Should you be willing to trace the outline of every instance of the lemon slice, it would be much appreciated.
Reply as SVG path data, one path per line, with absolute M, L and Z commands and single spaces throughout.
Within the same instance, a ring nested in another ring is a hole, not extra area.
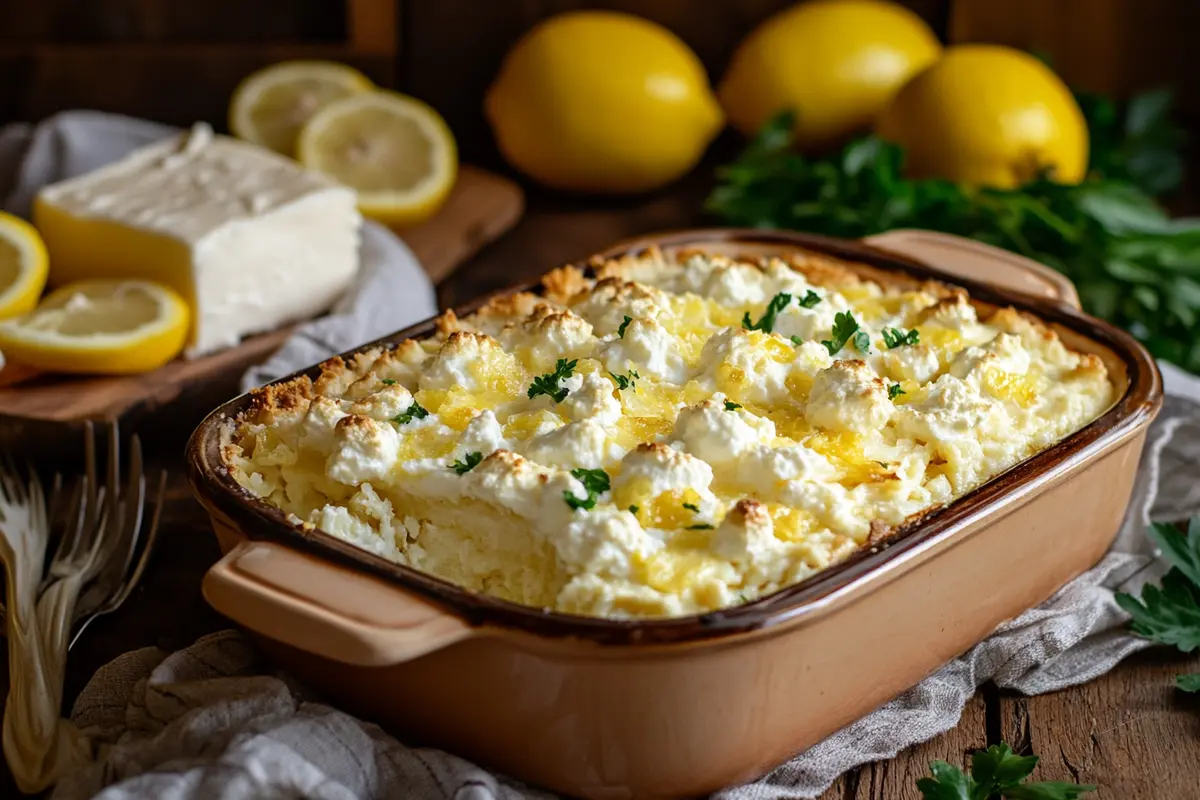
M 360 210 L 365 215 L 393 225 L 411 225 L 426 220 L 442 205 L 454 184 L 457 171 L 457 148 L 448 126 L 436 111 L 421 101 L 395 92 L 380 91 L 346 97 L 329 104 L 309 120 L 302 130 L 297 145 L 299 159 L 305 166 L 326 174 L 358 192 Z
M 166 364 L 182 350 L 189 334 L 190 312 L 184 299 L 167 287 L 148 281 L 93 280 L 68 284 L 54 291 L 32 312 L 0 322 L 0 349 L 10 358 L 41 370 L 72 373 L 124 374 L 145 372 Z
M 230 129 L 239 137 L 289 156 L 294 156 L 297 136 L 305 123 L 312 115 L 332 101 L 374 88 L 372 83 L 365 75 L 343 64 L 323 61 L 287 61 L 260 70 L 245 78 L 234 92 L 230 109 Z
M 0 319 L 28 312 L 35 307 L 47 280 L 48 272 L 48 260 L 46 248 L 36 229 L 24 220 L 0 211 Z

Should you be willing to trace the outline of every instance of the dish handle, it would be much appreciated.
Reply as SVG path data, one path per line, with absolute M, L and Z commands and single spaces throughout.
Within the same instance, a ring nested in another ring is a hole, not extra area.
M 1051 299 L 1079 310 L 1080 302 L 1075 287 L 1067 277 L 1046 266 L 1006 250 L 955 235 L 916 229 L 899 229 L 863 238 L 863 243 L 917 260 L 953 274 L 1037 297 Z
M 471 636 L 475 630 L 460 619 L 392 585 L 273 542 L 242 539 L 203 577 L 202 590 L 207 601 L 219 612 L 255 632 L 324 658 L 360 666 L 384 666 L 408 661 Z

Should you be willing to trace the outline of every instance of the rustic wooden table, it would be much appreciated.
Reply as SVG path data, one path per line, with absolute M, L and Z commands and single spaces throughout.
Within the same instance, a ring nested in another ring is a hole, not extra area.
M 823 796 L 823 800 L 903 800 L 920 797 L 914 785 L 935 758 L 963 766 L 970 751 L 1004 740 L 1021 752 L 1034 752 L 1043 759 L 1035 777 L 1094 783 L 1101 788 L 1095 797 L 1107 800 L 1193 800 L 1200 797 L 1200 697 L 1185 695 L 1172 688 L 1175 673 L 1200 670 L 1200 660 L 1156 648 L 1129 659 L 1111 673 L 1088 684 L 1046 696 L 1027 698 L 985 686 L 969 703 L 958 727 L 889 761 L 871 764 L 843 777 Z M 207 606 L 198 590 L 202 574 L 219 555 L 205 516 L 190 494 L 182 471 L 181 454 L 191 422 L 156 431 L 149 445 L 153 462 L 170 470 L 169 491 L 159 546 L 143 583 L 120 613 L 96 621 L 70 656 L 65 692 L 67 706 L 99 666 L 130 649 L 148 646 L 176 649 L 228 624 Z M 515 230 L 461 268 L 439 290 L 444 305 L 539 274 L 627 237 L 707 222 L 698 209 L 706 187 L 701 176 L 637 202 L 598 203 L 532 195 L 526 217 Z M 0 797 L 17 796 L 6 769 L 0 775 Z M 0 686 L 7 687 L 7 665 L 0 666 Z

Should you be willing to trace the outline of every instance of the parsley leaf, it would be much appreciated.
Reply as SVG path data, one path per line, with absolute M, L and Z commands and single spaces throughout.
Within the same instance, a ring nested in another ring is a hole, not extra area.
M 728 400 L 724 400 L 724 407 L 726 411 L 734 411 L 743 408 L 742 405 L 735 402 Z
M 856 349 L 861 353 L 865 355 L 870 353 L 870 335 L 864 331 L 859 331 L 853 336 Z
M 891 384 L 888 388 L 888 400 L 894 400 L 901 395 L 907 394 L 902 388 L 901 385 L 897 383 L 898 384 Z
M 631 505 L 627 508 L 632 514 L 636 515 L 640 510 L 640 506 L 636 505 Z
M 803 344 L 804 340 L 800 337 L 796 335 L 792 335 L 789 337 L 793 344 L 798 346 Z
M 1095 791 L 1096 787 L 1058 781 L 1022 782 L 1034 771 L 1039 759 L 1035 756 L 1022 756 L 1015 754 L 1007 744 L 1002 743 L 974 753 L 971 759 L 971 775 L 967 774 L 957 767 L 940 760 L 932 762 L 930 766 L 932 776 L 919 779 L 916 784 L 925 800 L 986 800 L 999 796 L 1013 800 L 1075 800 L 1085 793 Z
M 607 473 L 602 469 L 590 469 L 578 468 L 571 471 L 571 475 L 581 482 L 587 494 L 586 498 L 579 498 L 570 490 L 564 490 L 563 494 L 565 502 L 573 509 L 591 510 L 595 506 L 598 496 L 610 490 L 610 479 Z
M 411 404 L 405 411 L 393 418 L 393 421 L 401 425 L 406 424 L 414 420 L 423 419 L 430 413 L 415 400 Z
M 713 530 L 714 526 L 710 524 L 696 524 L 687 527 L 686 530 Z
M 636 380 L 640 378 L 639 374 L 635 369 L 630 369 L 627 376 L 623 376 L 616 373 L 609 373 L 616 383 L 618 390 L 623 390 L 629 388 L 636 388 Z
M 690 503 L 683 503 L 682 507 L 695 513 L 699 513 L 701 511 L 697 505 Z
M 532 399 L 540 395 L 546 395 L 550 397 L 557 403 L 563 402 L 570 390 L 559 385 L 560 381 L 572 376 L 574 370 L 578 363 L 577 359 L 569 361 L 561 358 L 557 360 L 554 372 L 535 377 L 527 391 L 528 398 Z
M 778 315 L 789 305 L 793 298 L 790 293 L 780 292 L 770 300 L 766 309 L 757 323 L 752 323 L 749 312 L 744 313 L 742 325 L 745 330 L 756 330 L 768 333 L 772 332 Z
M 392 386 L 398 382 L 393 379 L 388 379 L 384 378 L 386 379 L 381 379 L 381 383 L 387 386 Z
M 617 329 L 617 333 L 619 338 L 623 338 L 625 334 L 627 327 L 631 323 L 632 319 L 629 315 L 625 315 L 622 322 Z
M 821 302 L 822 298 L 811 289 L 806 292 L 804 297 L 798 300 L 798 304 L 802 307 L 807 309 L 811 309 Z
M 831 356 L 836 355 L 859 330 L 859 325 L 850 312 L 839 312 L 835 315 L 835 319 L 831 332 L 832 340 L 822 340 L 821 344 L 825 346 Z
M 1186 535 L 1171 525 L 1155 523 L 1150 526 L 1149 535 L 1172 567 L 1162 579 L 1160 587 L 1148 583 L 1143 587 L 1140 600 L 1126 593 L 1116 594 L 1117 604 L 1132 616 L 1131 631 L 1159 643 L 1173 646 L 1186 653 L 1200 648 L 1200 516 L 1190 520 Z M 1200 690 L 1200 676 L 1186 675 L 1177 678 L 1177 685 L 1186 692 Z
M 914 345 L 919 343 L 919 331 L 915 329 L 905 332 L 899 329 L 885 327 L 882 331 L 882 336 L 887 347 L 891 349 L 907 345 Z
M 456 474 L 461 476 L 475 468 L 482 460 L 482 455 L 480 451 L 466 453 L 462 461 L 457 460 L 447 467 L 454 470 Z

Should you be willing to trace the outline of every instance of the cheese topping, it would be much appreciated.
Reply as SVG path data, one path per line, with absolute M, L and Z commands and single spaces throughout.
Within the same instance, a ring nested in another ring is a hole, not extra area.
M 568 267 L 545 276 L 543 294 L 500 298 L 465 319 L 443 314 L 433 337 L 326 362 L 316 383 L 304 378 L 258 391 L 248 412 L 231 423 L 224 457 L 240 484 L 302 525 L 314 526 L 382 556 L 471 589 L 539 608 L 617 618 L 678 616 L 737 605 L 795 583 L 877 542 L 882 534 L 962 495 L 1087 424 L 1108 409 L 1116 394 L 1100 358 L 1068 350 L 1053 331 L 1014 310 L 977 308 L 960 289 L 938 285 L 882 287 L 819 255 L 744 264 L 714 255 L 690 254 L 674 262 L 655 251 L 595 266 L 593 277 Z

